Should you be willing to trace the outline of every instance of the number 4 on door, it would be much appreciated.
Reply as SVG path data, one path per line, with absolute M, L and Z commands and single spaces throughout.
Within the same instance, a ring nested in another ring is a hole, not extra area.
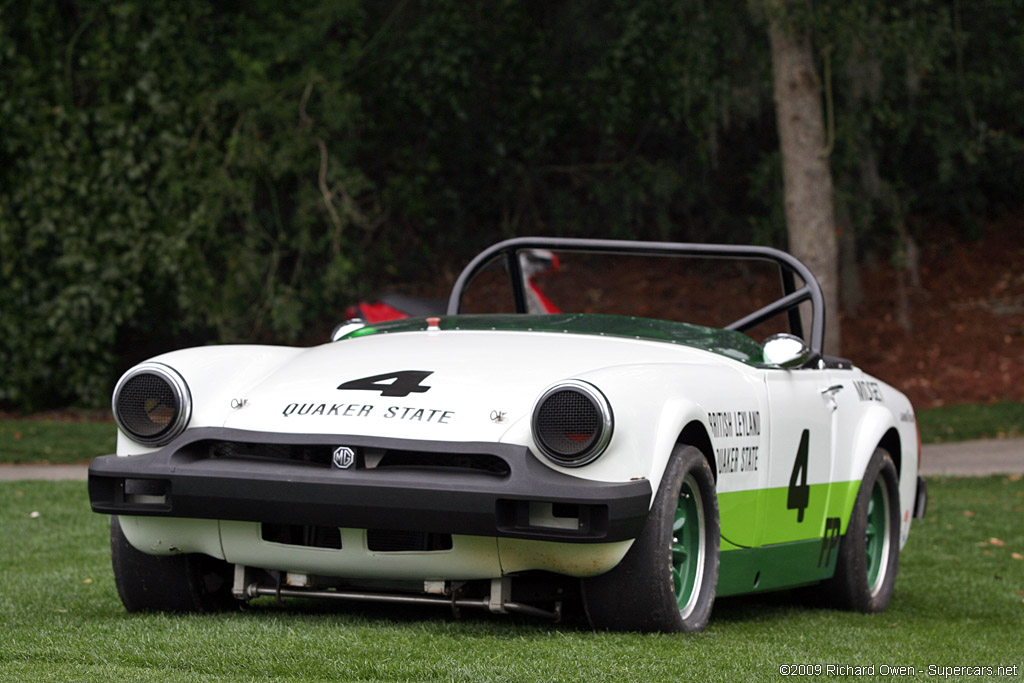
M 804 520 L 804 513 L 809 504 L 809 487 L 807 480 L 809 449 L 809 429 L 804 429 L 802 434 L 792 472 L 790 476 L 787 500 L 787 509 L 797 509 L 797 522 L 801 524 Z

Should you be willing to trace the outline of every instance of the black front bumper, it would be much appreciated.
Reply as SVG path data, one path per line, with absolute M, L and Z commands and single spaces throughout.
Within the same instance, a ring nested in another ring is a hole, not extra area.
M 591 481 L 563 474 L 541 464 L 527 447 L 492 443 L 449 443 L 351 436 L 275 434 L 213 428 L 188 430 L 173 443 L 151 454 L 122 457 L 111 455 L 94 458 L 89 469 L 89 494 L 93 511 L 108 514 L 234 520 L 269 523 L 492 536 L 584 543 L 621 541 L 636 538 L 642 530 L 651 502 L 651 486 L 647 480 L 612 483 Z M 358 453 L 355 466 L 344 470 L 319 460 L 262 457 L 267 447 L 309 453 L 311 449 L 330 449 L 345 445 Z M 437 466 L 440 459 L 453 457 L 471 463 L 476 456 L 499 464 L 491 470 Z M 403 467 L 369 467 L 371 453 L 400 453 Z M 219 454 L 218 444 L 232 443 L 231 455 Z M 415 466 L 418 454 L 428 466 Z M 552 523 L 550 510 L 559 518 Z

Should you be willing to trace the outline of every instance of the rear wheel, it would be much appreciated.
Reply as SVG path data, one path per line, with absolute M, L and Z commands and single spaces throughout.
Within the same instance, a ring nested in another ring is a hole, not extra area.
M 670 459 L 644 529 L 620 564 L 605 574 L 583 581 L 583 602 L 592 627 L 600 629 L 676 632 L 702 630 L 707 624 L 713 604 L 719 568 L 719 520 L 714 478 L 706 457 L 697 448 L 677 444 Z
M 837 606 L 866 613 L 881 612 L 887 607 L 893 592 L 899 557 L 899 498 L 896 468 L 890 455 L 886 450 L 878 448 L 872 456 L 859 489 L 847 531 L 841 542 L 835 576 L 825 585 L 826 593 Z
M 155 556 L 142 553 L 130 544 L 121 529 L 119 517 L 111 516 L 111 543 L 112 565 L 118 594 L 127 611 L 205 612 L 220 611 L 237 607 L 238 603 L 232 596 L 232 566 L 225 562 L 202 554 L 187 554 L 167 556 Z

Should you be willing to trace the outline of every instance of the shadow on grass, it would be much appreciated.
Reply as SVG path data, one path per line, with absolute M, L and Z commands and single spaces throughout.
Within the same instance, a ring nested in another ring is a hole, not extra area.
M 448 606 L 406 605 L 309 599 L 287 599 L 282 607 L 272 597 L 253 600 L 246 609 L 246 617 L 256 619 L 283 619 L 302 622 L 311 618 L 342 623 L 358 622 L 364 625 L 388 625 L 436 629 L 440 626 L 497 634 L 521 635 L 524 629 L 547 632 L 554 630 L 567 634 L 593 633 L 579 601 L 566 601 L 562 619 L 556 622 L 534 617 L 512 614 L 493 614 L 483 609 L 461 609 L 456 615 Z M 837 614 L 842 612 L 820 604 L 812 595 L 796 590 L 721 598 L 716 600 L 710 624 L 752 624 L 786 620 L 801 615 L 824 615 Z
M 329 622 L 335 621 L 347 623 L 358 622 L 365 625 L 387 625 L 433 629 L 443 626 L 498 633 L 519 634 L 525 629 L 548 631 L 554 629 L 568 633 L 587 632 L 591 630 L 579 604 L 569 604 L 562 619 L 558 622 L 516 614 L 493 614 L 485 609 L 462 608 L 455 612 L 450 607 L 441 605 L 406 605 L 321 599 L 286 599 L 282 607 L 274 598 L 264 597 L 252 601 L 245 610 L 245 617 L 260 620 L 293 619 L 300 623 L 312 618 Z
M 782 591 L 733 596 L 716 599 L 711 619 L 712 623 L 732 623 L 774 620 L 791 617 L 796 614 L 817 612 L 828 613 L 837 611 L 825 605 L 812 592 L 797 590 Z

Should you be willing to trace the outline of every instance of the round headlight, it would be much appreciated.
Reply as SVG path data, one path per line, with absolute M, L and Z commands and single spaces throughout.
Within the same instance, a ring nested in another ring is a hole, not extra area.
M 118 425 L 125 434 L 138 443 L 149 446 L 159 446 L 168 443 L 181 433 L 188 423 L 191 412 L 191 397 L 187 385 L 182 377 L 170 367 L 159 363 L 146 362 L 128 371 L 118 382 L 113 393 L 113 414 Z
M 534 440 L 545 456 L 557 464 L 570 467 L 582 466 L 595 460 L 606 448 L 611 438 L 613 425 L 612 410 L 605 396 L 593 385 L 579 380 L 566 380 L 549 387 L 538 399 L 533 410 L 532 429 Z

